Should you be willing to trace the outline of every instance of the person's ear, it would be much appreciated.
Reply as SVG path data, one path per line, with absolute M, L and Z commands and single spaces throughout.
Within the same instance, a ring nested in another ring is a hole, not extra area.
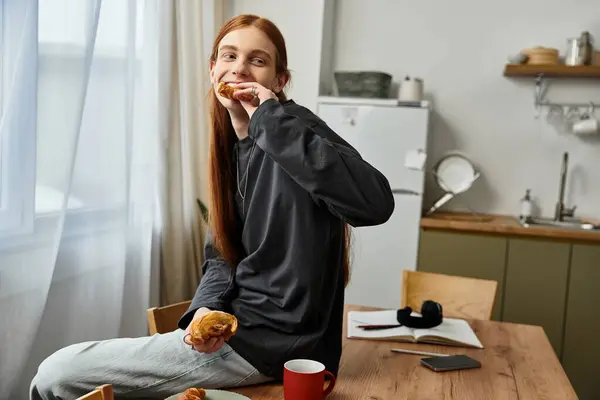
M 215 83 L 214 82 L 214 76 L 215 62 L 211 60 L 209 66 L 211 82 Z
M 279 74 L 276 79 L 275 87 L 274 88 L 274 92 L 277 94 L 282 91 L 285 86 L 289 80 L 289 73 L 285 73 Z

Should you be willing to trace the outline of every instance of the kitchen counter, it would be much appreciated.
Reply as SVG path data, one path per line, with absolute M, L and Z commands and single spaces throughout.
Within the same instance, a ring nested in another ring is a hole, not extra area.
M 439 211 L 430 215 L 423 217 L 420 224 L 421 228 L 428 229 L 458 231 L 487 234 L 495 234 L 509 236 L 535 237 L 565 240 L 590 241 L 600 242 L 600 232 L 550 227 L 545 226 L 523 227 L 515 217 L 504 215 L 482 214 L 476 214 L 460 212 L 443 212 Z

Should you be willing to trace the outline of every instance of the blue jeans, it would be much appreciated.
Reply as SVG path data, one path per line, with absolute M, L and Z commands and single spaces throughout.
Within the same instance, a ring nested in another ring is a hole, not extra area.
M 81 343 L 69 346 L 54 353 L 41 364 L 31 384 L 30 393 L 30 400 L 44 400 L 73 399 L 86 393 L 103 384 L 112 383 L 116 399 L 162 399 L 181 392 L 190 387 L 200 387 L 210 389 L 236 387 L 266 382 L 272 379 L 262 374 L 225 343 L 219 351 L 209 354 L 196 352 L 183 342 L 184 331 L 177 330 L 166 334 L 158 334 L 148 337 L 116 339 L 102 341 Z

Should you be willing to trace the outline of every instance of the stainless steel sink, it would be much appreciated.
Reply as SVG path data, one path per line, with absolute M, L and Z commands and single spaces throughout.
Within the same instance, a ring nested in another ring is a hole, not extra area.
M 578 218 L 565 218 L 564 217 L 562 221 L 558 221 L 551 218 L 537 217 L 532 217 L 524 221 L 520 221 L 521 225 L 525 227 L 529 227 L 542 226 L 559 228 L 568 229 L 580 230 L 593 231 L 600 231 L 600 225 L 587 222 Z
M 565 207 L 564 200 L 565 195 L 566 179 L 568 167 L 569 154 L 564 151 L 561 165 L 559 187 L 559 194 L 555 209 L 554 218 L 542 217 L 529 217 L 524 220 L 520 220 L 520 224 L 525 227 L 532 227 L 541 226 L 558 228 L 575 230 L 596 231 L 600 232 L 600 224 L 590 222 L 574 216 L 576 205 L 569 208 Z

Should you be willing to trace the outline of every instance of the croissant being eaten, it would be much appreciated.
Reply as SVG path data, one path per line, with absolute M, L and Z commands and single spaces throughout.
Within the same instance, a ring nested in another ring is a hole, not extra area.
M 223 336 L 225 340 L 229 340 L 236 332 L 238 327 L 238 322 L 236 317 L 228 313 L 220 311 L 210 311 L 192 322 L 189 331 L 191 342 L 197 342 L 201 338 L 204 342 L 212 337 L 219 337 Z
M 176 400 L 204 400 L 206 397 L 206 393 L 204 389 L 200 388 L 189 388 L 179 395 Z
M 224 82 L 220 82 L 220 83 L 217 90 L 220 96 L 224 97 L 228 99 L 233 99 L 233 94 L 237 89 L 234 88 L 230 86 Z
M 219 95 L 228 99 L 234 99 L 233 96 L 234 92 L 238 91 L 242 89 L 232 87 L 224 82 L 220 82 L 217 91 Z M 254 95 L 248 93 L 244 93 L 238 96 L 238 100 L 247 101 L 251 101 L 254 99 Z

